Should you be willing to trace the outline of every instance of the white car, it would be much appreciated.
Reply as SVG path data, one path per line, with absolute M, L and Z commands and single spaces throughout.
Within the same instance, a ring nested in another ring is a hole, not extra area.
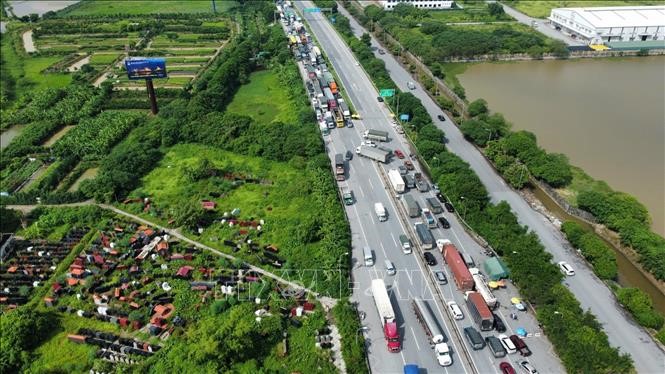
M 521 363 L 520 361 L 520 367 L 528 374 L 538 374 L 538 372 L 535 368 L 530 362 L 526 361 L 522 361 Z
M 575 272 L 571 265 L 564 261 L 562 261 L 557 263 L 562 273 L 568 276 L 574 276 L 575 274 Z
M 461 320 L 465 317 L 464 316 L 460 308 L 456 302 L 454 301 L 449 301 L 447 304 L 455 320 Z
M 450 350 L 447 344 L 448 343 L 440 343 L 435 345 L 435 352 L 438 363 L 442 366 L 450 366 L 452 363 L 452 359 L 450 355 Z
M 508 354 L 513 354 L 517 352 L 517 350 L 514 344 L 507 335 L 503 334 L 499 334 L 501 335 L 498 335 L 498 339 L 502 342 L 501 343 L 506 350 Z
M 362 143 L 361 141 L 361 146 L 377 147 L 376 143 L 375 143 L 372 141 L 363 141 Z

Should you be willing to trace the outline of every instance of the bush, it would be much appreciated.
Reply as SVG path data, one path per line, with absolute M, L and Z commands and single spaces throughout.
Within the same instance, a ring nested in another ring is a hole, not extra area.
M 9 312 L 0 315 L 0 347 L 0 372 L 6 373 L 13 372 L 20 372 L 22 367 L 30 362 L 31 351 L 39 345 L 49 335 L 51 331 L 57 327 L 57 321 L 52 314 L 39 312 L 32 310 L 27 306 L 23 306 L 13 311 Z
M 364 353 L 365 339 L 360 330 L 361 326 L 355 307 L 351 304 L 347 298 L 339 300 L 332 310 L 332 313 L 335 320 L 335 324 L 339 330 L 342 340 L 342 355 L 348 368 L 353 368 L 353 373 L 368 373 L 367 365 L 365 361 L 365 351 Z
M 649 297 L 645 292 L 637 288 L 620 288 L 617 292 L 617 297 L 620 303 L 624 305 L 631 313 L 640 325 L 657 330 L 663 327 L 664 321 L 664 317 L 655 310 Z
M 593 265 L 594 271 L 601 279 L 615 279 L 617 276 L 617 270 L 616 257 L 614 251 L 610 248 L 599 238 L 592 232 L 584 229 L 580 224 L 572 221 L 567 221 L 562 226 L 562 231 L 565 233 L 568 240 L 573 246 L 579 249 L 584 257 Z
M 469 104 L 467 109 L 469 114 L 471 117 L 475 117 L 481 114 L 485 114 L 489 112 L 488 111 L 487 102 L 483 99 L 477 99 Z

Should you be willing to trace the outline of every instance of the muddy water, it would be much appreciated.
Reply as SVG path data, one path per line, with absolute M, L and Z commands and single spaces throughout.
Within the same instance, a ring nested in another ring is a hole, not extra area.
M 568 61 L 543 61 L 472 65 L 459 78 L 470 99 L 485 98 L 492 110 L 503 113 L 516 129 L 525 129 L 536 134 L 539 144 L 549 151 L 566 154 L 574 165 L 579 166 L 594 178 L 606 181 L 613 189 L 626 192 L 634 196 L 647 207 L 653 219 L 653 231 L 665 236 L 665 58 L 658 56 L 645 58 L 591 59 Z

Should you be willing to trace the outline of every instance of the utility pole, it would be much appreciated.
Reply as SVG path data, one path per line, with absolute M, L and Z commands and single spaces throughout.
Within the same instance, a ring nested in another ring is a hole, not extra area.
M 152 79 L 146 79 L 146 87 L 148 94 L 150 102 L 151 107 L 151 111 L 153 115 L 156 115 L 158 112 L 157 102 Z

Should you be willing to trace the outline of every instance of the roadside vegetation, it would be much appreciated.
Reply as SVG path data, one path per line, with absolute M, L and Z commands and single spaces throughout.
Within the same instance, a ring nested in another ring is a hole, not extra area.
M 536 316 L 568 371 L 591 371 L 624 372 L 632 370 L 632 359 L 610 346 L 606 335 L 593 315 L 584 311 L 572 293 L 561 284 L 562 276 L 536 235 L 520 224 L 507 203 L 492 204 L 483 185 L 467 163 L 445 149 L 443 142 L 443 133 L 431 124 L 431 119 L 418 99 L 409 93 L 398 93 L 400 97 L 400 113 L 411 114 L 407 128 L 415 132 L 415 144 L 422 159 L 429 165 L 432 179 L 437 182 L 442 191 L 451 202 L 458 204 L 458 211 L 463 211 L 462 216 L 472 228 L 489 242 L 510 268 L 512 280 L 519 288 L 521 293 L 536 309 Z M 388 75 L 382 62 L 374 57 L 369 45 L 361 42 L 353 35 L 348 24 L 348 19 L 338 14 L 336 18 L 335 27 L 351 47 L 365 69 L 375 81 L 376 87 L 395 87 L 394 83 L 385 82 Z
M 532 17 L 541 18 L 548 18 L 553 8 L 576 7 L 610 7 L 631 6 L 654 5 L 661 5 L 663 1 L 645 0 L 576 0 L 550 0 L 546 1 L 542 0 L 503 0 L 506 4 Z

